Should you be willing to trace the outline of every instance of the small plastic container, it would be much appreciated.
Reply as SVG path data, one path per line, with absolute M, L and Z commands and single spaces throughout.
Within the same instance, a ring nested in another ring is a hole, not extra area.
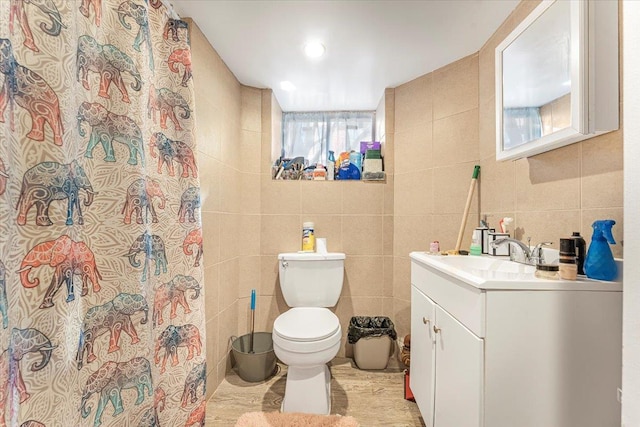
M 574 260 L 570 261 L 559 260 L 559 275 L 560 279 L 565 280 L 577 280 L 577 273 L 578 269 L 577 265 Z
M 576 240 L 573 238 L 560 238 L 559 265 L 559 277 L 563 280 L 576 280 L 578 268 L 576 262 Z
M 542 279 L 551 280 L 559 280 L 559 266 L 556 264 L 537 264 L 536 266 L 535 277 Z
M 326 175 L 327 173 L 325 169 L 319 162 L 313 172 L 313 180 L 326 180 Z

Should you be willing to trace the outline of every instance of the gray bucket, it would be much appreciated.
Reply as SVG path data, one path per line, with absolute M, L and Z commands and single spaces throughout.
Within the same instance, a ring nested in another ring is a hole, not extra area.
M 272 334 L 268 332 L 254 332 L 254 352 L 249 354 L 250 344 L 250 334 L 244 335 L 233 340 L 232 345 L 232 352 L 236 362 L 236 366 L 239 376 L 244 380 L 250 382 L 259 382 L 264 380 L 274 374 L 276 366 L 276 357 L 273 349 Z

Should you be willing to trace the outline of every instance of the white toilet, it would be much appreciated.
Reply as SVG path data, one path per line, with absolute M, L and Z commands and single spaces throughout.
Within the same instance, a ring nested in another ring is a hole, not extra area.
M 325 249 L 324 253 L 286 253 L 278 255 L 280 285 L 285 300 L 290 309 L 275 320 L 273 331 L 273 345 L 276 356 L 288 366 L 285 394 L 281 408 L 282 412 L 297 412 L 319 414 L 329 414 L 331 409 L 330 383 L 331 375 L 326 364 L 333 359 L 339 350 L 342 334 L 341 326 L 336 315 L 327 308 L 335 306 L 339 298 L 343 284 L 345 253 L 327 253 Z

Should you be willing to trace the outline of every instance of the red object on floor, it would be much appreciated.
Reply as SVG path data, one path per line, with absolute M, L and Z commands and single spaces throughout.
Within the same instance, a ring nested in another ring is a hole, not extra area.
M 404 397 L 405 399 L 410 401 L 415 402 L 415 399 L 413 394 L 410 388 L 410 375 L 408 370 L 404 370 Z

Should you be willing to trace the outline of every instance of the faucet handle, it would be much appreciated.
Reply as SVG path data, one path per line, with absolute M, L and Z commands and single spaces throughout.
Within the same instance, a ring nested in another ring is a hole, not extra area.
M 548 241 L 546 242 L 541 242 L 537 244 L 534 248 L 534 250 L 540 250 L 543 248 L 541 247 L 553 245 L 553 242 L 548 242 Z
M 542 250 L 543 246 L 549 246 L 553 244 L 553 242 L 547 242 L 549 241 L 545 242 L 541 242 L 537 244 L 536 245 L 531 251 L 531 258 L 537 260 L 537 263 L 542 264 L 544 264 L 545 260 L 544 259 L 544 254 Z

